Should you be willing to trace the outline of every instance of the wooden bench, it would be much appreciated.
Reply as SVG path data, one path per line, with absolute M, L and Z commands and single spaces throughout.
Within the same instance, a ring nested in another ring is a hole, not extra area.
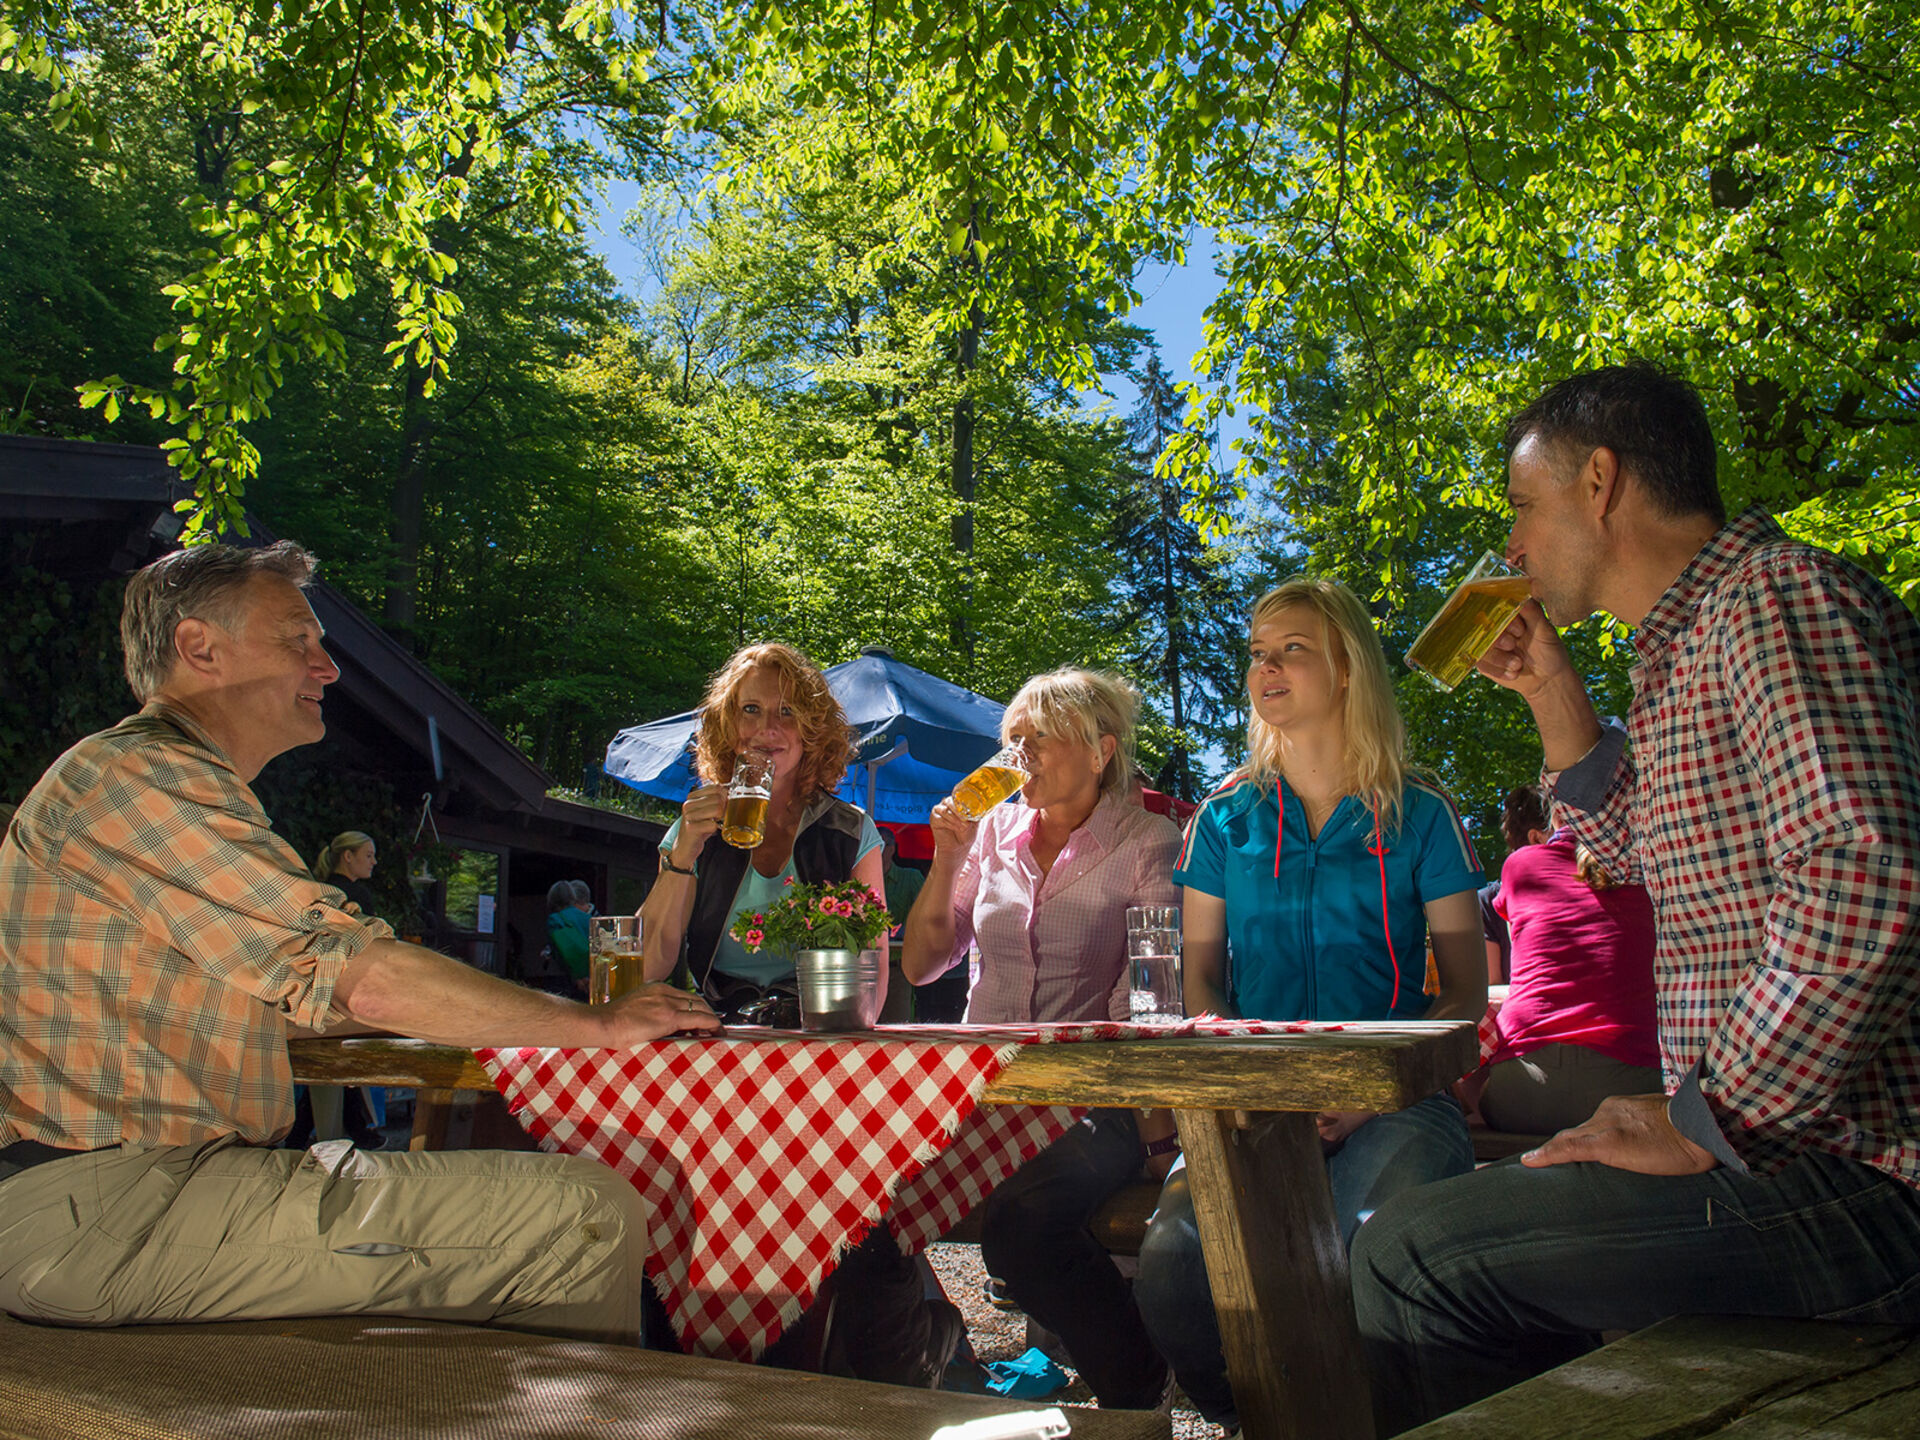
M 1642 1440 L 1646 1437 L 1723 1437 L 1727 1440 L 1780 1440 L 1818 1436 L 1833 1440 L 1887 1440 L 1920 1435 L 1920 1328 L 1730 1316 L 1685 1316 L 1662 1322 L 1446 1417 L 1406 1433 L 1402 1440 L 1493 1440 Z
M 1474 1124 L 1469 1127 L 1476 1162 L 1483 1163 L 1526 1152 L 1545 1142 L 1549 1136 L 1500 1131 L 1491 1129 L 1483 1125 Z
M 924 1440 L 942 1425 L 1035 1408 L 1007 1400 L 909 1389 L 552 1337 L 399 1318 L 362 1317 L 78 1330 L 26 1324 L 0 1315 L 0 1436 L 10 1440 L 546 1440 Z M 1068 1411 L 1075 1440 L 1168 1440 L 1171 1421 L 1158 1413 L 1074 1409 Z

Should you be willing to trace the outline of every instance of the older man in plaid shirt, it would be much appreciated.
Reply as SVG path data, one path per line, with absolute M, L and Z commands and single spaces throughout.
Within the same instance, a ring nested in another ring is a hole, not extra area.
M 1616 875 L 1646 884 L 1656 904 L 1658 1016 L 1668 1094 L 1620 1097 L 1526 1156 L 1401 1197 L 1363 1228 L 1353 1256 L 1355 1299 L 1385 1434 L 1458 1407 L 1591 1347 L 1597 1334 L 1700 1311 L 1920 1323 L 1920 861 L 1920 625 L 1884 586 L 1833 554 L 1793 541 L 1759 510 L 1724 520 L 1708 421 L 1692 387 L 1645 365 L 1591 371 L 1556 386 L 1508 426 L 1509 555 L 1530 574 L 1534 599 L 1479 664 L 1483 673 L 1527 699 L 1543 741 L 1555 811 Z M 1635 625 L 1635 698 L 1625 732 L 1602 726 L 1555 630 L 1599 609 Z
M 0 845 L 0 1309 L 30 1320 L 89 1325 L 346 1313 L 406 1314 L 638 1342 L 646 1224 L 637 1194 L 625 1179 L 589 1160 L 516 1153 L 365 1155 L 342 1140 L 299 1152 L 270 1148 L 294 1119 L 286 1042 L 289 1024 L 321 1029 L 340 1019 L 456 1044 L 627 1045 L 718 1022 L 695 997 L 658 985 L 599 1009 L 508 984 L 395 938 L 385 923 L 361 916 L 273 833 L 248 784 L 273 756 L 323 736 L 322 693 L 338 675 L 304 592 L 313 558 L 285 542 L 259 551 L 209 545 L 168 555 L 129 580 L 121 625 L 128 677 L 142 711 L 64 754 L 25 798 Z

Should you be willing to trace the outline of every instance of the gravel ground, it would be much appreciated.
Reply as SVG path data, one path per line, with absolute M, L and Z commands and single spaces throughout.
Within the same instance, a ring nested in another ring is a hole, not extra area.
M 997 1310 L 984 1297 L 985 1274 L 977 1245 L 937 1243 L 929 1247 L 926 1254 L 947 1295 L 963 1314 L 973 1348 L 982 1362 L 1015 1359 L 1027 1350 L 1024 1315 Z M 1178 1395 L 1172 1419 L 1174 1440 L 1217 1440 L 1220 1429 L 1204 1421 L 1182 1395 Z M 1070 1386 L 1047 1399 L 1049 1404 L 1093 1406 L 1093 1395 L 1069 1366 Z

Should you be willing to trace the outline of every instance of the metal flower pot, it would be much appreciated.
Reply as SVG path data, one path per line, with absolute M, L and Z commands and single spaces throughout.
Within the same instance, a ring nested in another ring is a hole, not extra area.
M 797 986 L 799 991 L 802 1029 L 810 1031 L 857 1031 L 871 1029 L 877 1020 L 882 1006 L 885 953 L 880 950 L 798 950 L 794 955 Z

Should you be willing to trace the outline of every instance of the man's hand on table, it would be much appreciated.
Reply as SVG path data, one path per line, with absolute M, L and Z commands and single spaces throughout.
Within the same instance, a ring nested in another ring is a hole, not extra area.
M 1685 1175 L 1703 1173 L 1717 1167 L 1718 1161 L 1707 1151 L 1681 1135 L 1670 1122 L 1665 1094 L 1610 1097 L 1602 1102 L 1591 1119 L 1577 1127 L 1562 1132 L 1521 1157 L 1524 1165 L 1537 1168 L 1572 1162 L 1593 1162 L 1624 1170 L 1651 1175 Z
M 605 1007 L 595 1007 L 595 1013 L 601 1016 L 608 1036 L 604 1043 L 613 1049 L 641 1044 L 677 1033 L 718 1031 L 721 1021 L 702 997 L 666 982 L 656 982 L 630 992 Z

